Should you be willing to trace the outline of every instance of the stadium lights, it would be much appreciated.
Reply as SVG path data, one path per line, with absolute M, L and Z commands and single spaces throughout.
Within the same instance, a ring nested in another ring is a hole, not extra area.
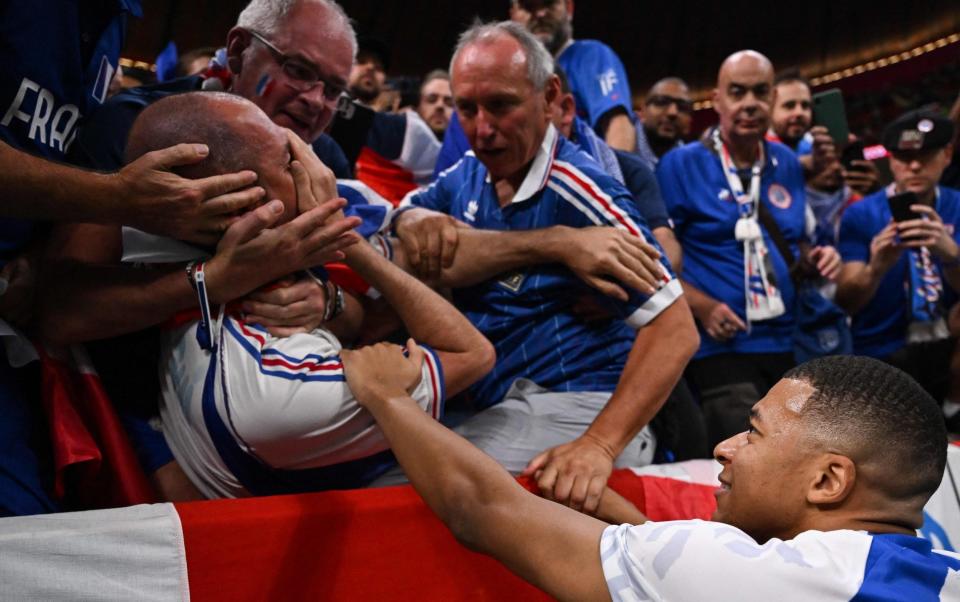
M 960 31 L 921 45 L 909 50 L 872 60 L 867 62 L 815 77 L 810 79 L 811 85 L 815 87 L 824 84 L 834 83 L 840 80 L 908 60 L 955 43 L 960 42 Z M 708 99 L 703 99 L 693 103 L 694 110 L 705 110 L 713 107 L 712 101 Z

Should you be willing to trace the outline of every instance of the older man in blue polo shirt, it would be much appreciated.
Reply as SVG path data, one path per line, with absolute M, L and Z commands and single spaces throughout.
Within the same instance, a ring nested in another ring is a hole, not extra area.
M 473 27 L 461 36 L 451 68 L 455 105 L 473 150 L 429 188 L 409 196 L 405 203 L 414 207 L 397 217 L 396 228 L 406 255 L 447 268 L 439 271 L 441 282 L 455 287 L 454 302 L 495 345 L 498 357 L 494 372 L 471 389 L 476 408 L 488 408 L 461 424 L 458 430 L 512 470 L 537 474 L 540 487 L 548 497 L 580 508 L 595 509 L 615 461 L 634 463 L 651 460 L 653 439 L 641 432 L 671 391 L 698 341 L 679 283 L 663 263 L 648 265 L 628 251 L 652 239 L 628 192 L 575 146 L 561 137 L 550 123 L 551 106 L 560 90 L 550 55 L 525 28 L 510 22 Z M 617 318 L 586 324 L 571 308 L 580 294 L 591 290 L 587 283 L 614 296 L 603 298 Z M 598 253 L 606 266 L 619 262 L 628 269 L 608 272 L 625 285 L 600 277 L 604 270 L 588 265 Z M 430 227 L 453 223 L 454 218 L 473 227 L 466 229 Z M 637 273 L 657 276 L 654 285 L 637 279 Z

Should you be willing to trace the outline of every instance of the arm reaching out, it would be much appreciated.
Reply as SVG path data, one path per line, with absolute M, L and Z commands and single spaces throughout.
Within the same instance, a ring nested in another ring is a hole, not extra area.
M 359 402 L 373 414 L 410 481 L 430 507 L 464 545 L 497 558 L 516 574 L 561 600 L 610 600 L 601 566 L 599 544 L 605 523 L 538 497 L 524 490 L 504 469 L 465 440 L 427 416 L 407 394 L 411 375 L 418 375 L 423 353 L 413 344 L 408 345 L 409 357 L 404 357 L 395 346 L 381 344 L 354 351 L 344 351 L 342 356 L 348 384 Z

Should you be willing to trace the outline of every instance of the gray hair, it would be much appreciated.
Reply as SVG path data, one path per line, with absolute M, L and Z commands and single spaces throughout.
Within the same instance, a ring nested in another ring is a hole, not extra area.
M 542 43 L 522 25 L 509 21 L 488 23 L 476 23 L 460 35 L 450 63 L 450 73 L 453 74 L 453 66 L 461 52 L 467 47 L 475 43 L 491 41 L 502 36 L 508 36 L 516 40 L 523 50 L 526 58 L 527 66 L 527 75 L 530 82 L 537 91 L 542 91 L 554 73 L 554 62 L 553 58 Z
M 355 58 L 357 53 L 358 45 L 355 31 L 351 21 L 341 6 L 334 0 L 251 0 L 238 17 L 237 26 L 256 31 L 261 34 L 268 37 L 272 36 L 276 33 L 284 19 L 298 2 L 309 2 L 323 5 L 330 9 L 334 17 L 347 35 Z

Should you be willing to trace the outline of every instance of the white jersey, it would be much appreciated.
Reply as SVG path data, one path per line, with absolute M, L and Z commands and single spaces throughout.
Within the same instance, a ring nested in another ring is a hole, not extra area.
M 649 600 L 829 601 L 850 600 L 959 601 L 960 595 L 960 558 L 957 554 L 932 550 L 929 541 L 908 535 L 872 534 L 860 531 L 807 531 L 788 541 L 773 539 L 761 545 L 740 530 L 722 523 L 692 520 L 686 521 L 651 522 L 638 526 L 624 525 L 607 527 L 601 538 L 601 562 L 612 600 L 618 602 Z
M 388 446 L 372 416 L 358 404 L 346 383 L 340 358 L 341 343 L 324 328 L 283 338 L 275 338 L 263 328 L 226 316 L 219 332 L 219 347 L 213 352 L 202 349 L 196 339 L 197 321 L 164 334 L 160 366 L 162 387 L 161 412 L 166 440 L 190 480 L 208 497 L 231 497 L 362 486 L 365 477 L 359 473 L 372 470 L 391 461 L 382 457 Z M 444 396 L 441 366 L 435 353 L 427 347 L 420 381 L 412 395 L 424 410 L 439 418 Z

